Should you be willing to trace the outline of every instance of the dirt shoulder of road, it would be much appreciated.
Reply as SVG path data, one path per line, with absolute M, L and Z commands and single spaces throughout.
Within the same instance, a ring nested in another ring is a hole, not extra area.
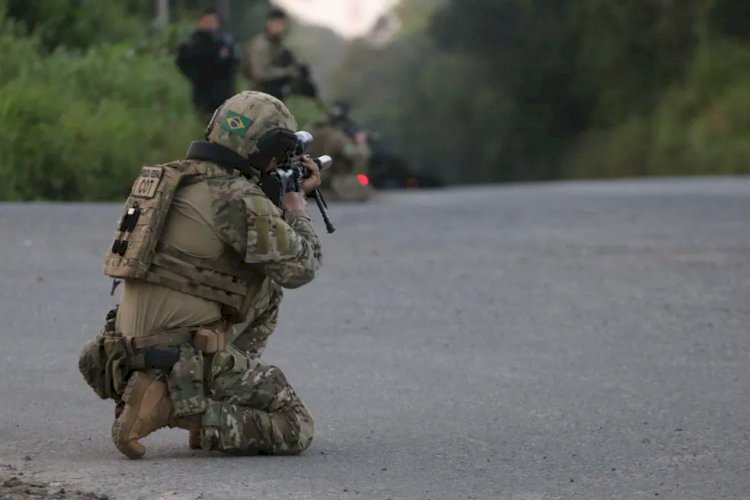
M 34 478 L 12 466 L 0 464 L 0 500 L 27 500 L 44 499 L 67 500 L 111 500 L 110 496 L 89 492 L 83 492 L 61 482 L 52 482 L 44 481 Z

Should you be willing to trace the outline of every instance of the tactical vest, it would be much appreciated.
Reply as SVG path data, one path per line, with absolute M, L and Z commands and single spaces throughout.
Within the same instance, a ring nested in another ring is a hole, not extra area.
M 201 259 L 183 253 L 173 248 L 160 245 L 159 241 L 175 195 L 180 186 L 214 177 L 228 176 L 227 171 L 209 163 L 193 161 L 179 161 L 156 166 L 145 166 L 133 185 L 115 233 L 113 245 L 106 255 L 104 273 L 114 279 L 141 280 L 222 304 L 226 313 L 235 321 L 241 321 L 249 309 L 254 287 L 254 277 L 257 272 L 243 262 L 240 256 L 228 251 L 219 259 Z

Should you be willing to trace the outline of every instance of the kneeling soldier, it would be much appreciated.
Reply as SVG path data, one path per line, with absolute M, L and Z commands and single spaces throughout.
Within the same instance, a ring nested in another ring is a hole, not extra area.
M 178 427 L 191 430 L 191 446 L 240 453 L 296 454 L 310 446 L 314 428 L 312 418 L 279 368 L 263 364 L 245 347 L 235 345 L 234 323 L 265 324 L 270 313 L 274 321 L 282 287 L 295 288 L 311 282 L 321 264 L 320 244 L 307 213 L 304 192 L 285 194 L 281 211 L 265 195 L 258 183 L 262 173 L 272 170 L 296 143 L 294 118 L 280 101 L 262 92 L 243 92 L 227 100 L 216 112 L 207 129 L 205 142 L 193 142 L 184 160 L 144 168 L 134 184 L 105 263 L 106 274 L 125 283 L 119 310 L 109 318 L 107 328 L 83 349 L 79 366 L 86 380 L 102 398 L 112 398 L 118 403 L 111 436 L 118 449 L 129 458 L 141 458 L 146 451 L 138 440 L 163 427 Z M 308 193 L 320 184 L 318 167 L 312 160 L 304 160 L 312 175 L 300 186 Z

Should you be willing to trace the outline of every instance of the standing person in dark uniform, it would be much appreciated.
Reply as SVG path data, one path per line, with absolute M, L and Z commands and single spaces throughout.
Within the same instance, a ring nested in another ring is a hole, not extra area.
M 192 99 L 197 110 L 208 118 L 226 99 L 234 95 L 234 81 L 238 60 L 238 48 L 230 35 L 221 33 L 219 17 L 216 10 L 210 9 L 204 12 L 199 21 L 196 30 L 187 41 L 180 45 L 176 62 L 179 68 L 191 82 L 193 88 Z
M 282 100 L 293 92 L 293 87 L 300 75 L 301 69 L 290 50 L 283 44 L 283 38 L 287 30 L 287 17 L 283 10 L 274 8 L 267 15 L 264 32 L 256 36 L 244 45 L 242 49 L 242 64 L 241 69 L 244 76 L 255 83 L 256 89 Z

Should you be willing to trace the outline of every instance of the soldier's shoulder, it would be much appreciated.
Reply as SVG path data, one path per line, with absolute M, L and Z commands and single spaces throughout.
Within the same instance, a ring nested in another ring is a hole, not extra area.
M 227 182 L 217 185 L 217 200 L 230 200 L 237 205 L 241 205 L 247 216 L 276 216 L 281 215 L 281 211 L 267 196 L 259 184 L 241 176 L 233 182 Z
M 247 216 L 244 199 L 258 192 L 262 192 L 256 184 L 241 176 L 227 176 L 207 179 L 207 184 L 209 188 L 214 224 L 226 234 L 238 231 L 240 227 L 244 228 L 247 224 Z
M 235 207 L 241 207 L 247 213 L 258 215 L 279 215 L 281 212 L 266 195 L 263 190 L 257 183 L 247 179 L 241 175 L 209 179 L 209 186 L 213 192 L 214 204 L 218 207 L 231 205 Z
M 148 177 L 161 179 L 163 177 L 174 179 L 181 179 L 185 175 L 190 173 L 191 165 L 191 161 L 182 159 L 158 164 L 152 164 L 144 165 L 139 172 L 138 177 Z
M 221 183 L 231 181 L 240 175 L 228 171 L 224 168 L 214 163 L 208 161 L 193 159 L 183 159 L 159 165 L 160 167 L 177 172 L 180 175 L 186 176 L 184 182 L 193 180 L 193 182 L 202 181 Z
M 243 201 L 245 208 L 249 215 L 258 216 L 281 216 L 281 211 L 266 195 L 259 187 L 258 190 L 250 193 L 243 197 Z
M 211 164 L 207 162 L 190 159 L 181 159 L 157 164 L 150 164 L 149 167 L 158 167 L 181 171 L 188 171 L 205 166 L 210 166 Z
M 335 127 L 328 123 L 323 123 L 315 126 L 312 131 L 314 138 L 324 137 L 322 136 L 329 137 L 337 134 L 337 130 Z
M 334 126 L 330 125 L 318 132 L 316 136 L 323 142 L 325 142 L 329 147 L 334 146 L 342 147 L 350 140 L 343 130 Z
M 176 169 L 181 169 L 186 167 L 190 162 L 190 160 L 181 159 L 177 160 L 166 162 L 155 164 L 150 164 L 147 166 L 154 167 L 158 167 Z
M 253 182 L 236 172 L 225 172 L 224 175 L 212 176 L 207 177 L 207 183 L 214 194 L 214 197 L 219 201 L 240 199 L 249 194 L 258 191 L 262 192 L 258 186 Z

